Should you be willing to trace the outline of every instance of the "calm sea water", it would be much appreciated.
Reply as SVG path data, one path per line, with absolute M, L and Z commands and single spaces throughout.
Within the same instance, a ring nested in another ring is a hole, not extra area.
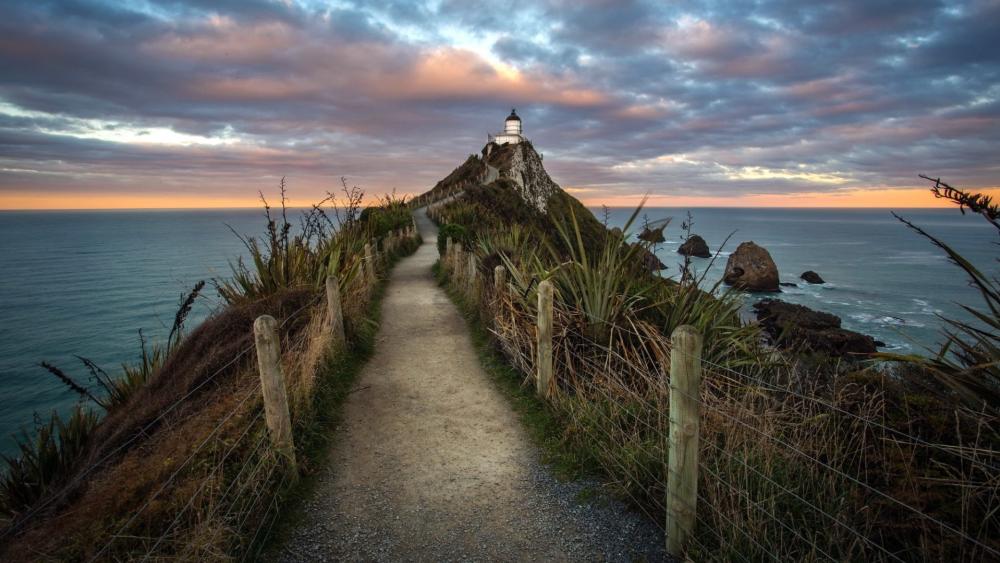
M 796 282 L 798 287 L 782 287 L 782 294 L 743 294 L 747 306 L 764 297 L 774 297 L 841 316 L 845 328 L 868 334 L 888 344 L 885 350 L 923 352 L 940 342 L 941 322 L 937 315 L 965 318 L 970 317 L 957 304 L 982 304 L 978 291 L 970 287 L 964 272 L 948 261 L 942 251 L 895 219 L 888 210 L 870 209 L 859 210 L 795 209 L 646 208 L 631 230 L 640 232 L 645 217 L 649 222 L 672 217 L 656 255 L 670 268 L 664 273 L 676 275 L 683 258 L 675 252 L 683 240 L 682 225 L 690 210 L 693 220 L 692 233 L 702 235 L 714 254 L 726 238 L 732 235 L 712 267 L 710 259 L 692 258 L 697 272 L 706 272 L 707 285 L 721 279 L 728 256 L 742 241 L 753 241 L 767 249 L 778 267 L 782 282 Z M 987 273 L 998 274 L 996 230 L 980 218 L 948 209 L 920 210 L 896 210 L 899 214 L 950 245 Z M 622 227 L 633 210 L 611 209 L 608 225 Z M 811 286 L 798 278 L 806 270 L 817 271 L 827 283 Z M 593 209 L 595 215 L 603 219 L 602 209 Z
M 199 280 L 228 276 L 229 262 L 242 254 L 244 248 L 226 225 L 241 233 L 260 233 L 264 224 L 259 210 L 185 211 L 61 212 L 0 212 L 0 254 L 4 268 L 0 280 L 0 392 L 5 400 L 0 415 L 0 453 L 12 451 L 12 434 L 32 423 L 34 412 L 46 417 L 52 410 L 65 411 L 78 400 L 63 385 L 37 365 L 43 359 L 86 381 L 86 372 L 73 355 L 89 357 L 110 372 L 123 362 L 138 358 L 138 329 L 152 341 L 166 337 L 180 298 Z M 720 278 L 726 257 L 741 241 L 753 240 L 771 251 L 785 281 L 796 281 L 802 270 L 815 269 L 830 283 L 786 289 L 781 298 L 841 315 L 847 327 L 874 335 L 899 350 L 936 342 L 939 323 L 934 313 L 960 314 L 956 302 L 975 303 L 977 297 L 961 273 L 925 240 L 905 228 L 884 210 L 693 209 L 694 231 L 706 238 L 713 251 L 730 232 L 736 232 L 708 279 Z M 955 246 L 978 263 L 994 267 L 995 234 L 980 221 L 948 210 L 915 210 L 902 213 Z M 659 254 L 675 273 L 683 209 L 650 208 L 645 211 L 650 220 L 674 216 Z M 210 285 L 192 314 L 189 329 L 218 306 L 218 299 Z M 628 217 L 629 210 L 612 209 L 609 225 L 620 225 Z M 694 259 L 697 268 L 706 268 L 707 260 Z
M 12 434 L 33 423 L 33 412 L 47 418 L 51 410 L 65 411 L 78 401 L 58 380 L 37 365 L 43 360 L 54 364 L 80 380 L 87 381 L 87 372 L 74 354 L 90 358 L 110 373 L 122 363 L 139 357 L 138 329 L 150 340 L 164 340 L 169 331 L 182 293 L 186 294 L 197 281 L 229 275 L 229 263 L 243 253 L 242 245 L 226 224 L 243 234 L 260 232 L 265 224 L 259 210 L 195 211 L 164 211 L 0 212 L 0 254 L 4 270 L 0 276 L 0 393 L 5 399 L 0 414 L 0 453 L 9 453 L 13 445 Z M 219 301 L 213 288 L 208 286 L 189 318 L 189 330 L 206 317 Z

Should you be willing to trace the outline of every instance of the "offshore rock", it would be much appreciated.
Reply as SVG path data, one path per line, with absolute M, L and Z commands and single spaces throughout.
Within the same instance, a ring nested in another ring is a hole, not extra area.
M 824 284 L 825 280 L 816 272 L 811 270 L 802 273 L 800 278 L 808 283 L 813 284 Z
M 780 348 L 820 353 L 832 356 L 847 358 L 863 358 L 874 353 L 879 342 L 867 335 L 841 328 L 841 319 L 833 314 L 813 310 L 803 306 L 772 299 L 765 299 L 754 304 L 753 307 L 758 321 L 773 343 Z
M 767 250 L 750 241 L 741 243 L 735 252 L 729 256 L 724 273 L 723 281 L 728 285 L 744 290 L 760 292 L 780 292 L 778 269 Z
M 656 228 L 650 228 L 646 227 L 638 236 L 638 239 L 650 243 L 660 243 L 665 242 L 665 238 L 663 234 L 664 227 Z
M 710 258 L 711 256 L 710 250 L 705 240 L 698 235 L 692 235 L 678 248 L 677 252 L 682 255 L 699 257 L 702 258 Z
M 652 273 L 666 269 L 667 267 L 657 256 L 646 248 L 640 247 L 639 251 L 639 255 L 643 265 L 644 269 Z

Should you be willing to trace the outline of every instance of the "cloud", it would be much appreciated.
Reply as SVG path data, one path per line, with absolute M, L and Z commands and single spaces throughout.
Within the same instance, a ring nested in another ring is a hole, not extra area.
M 1000 35 L 1000 5 L 993 1 L 829 2 L 686 3 L 682 6 L 645 2 L 551 0 L 525 7 L 506 2 L 340 3 L 334 8 L 306 2 L 164 0 L 120 3 L 34 0 L 8 2 L 0 29 L 0 207 L 5 193 L 65 193 L 91 189 L 168 193 L 192 184 L 207 192 L 252 198 L 263 179 L 287 174 L 312 195 L 345 174 L 376 192 L 394 188 L 422 192 L 474 151 L 514 105 L 556 179 L 589 200 L 638 193 L 727 195 L 821 193 L 914 186 L 916 172 L 932 173 L 971 188 L 1000 185 L 995 155 L 1000 151 L 1000 64 L 993 38 Z

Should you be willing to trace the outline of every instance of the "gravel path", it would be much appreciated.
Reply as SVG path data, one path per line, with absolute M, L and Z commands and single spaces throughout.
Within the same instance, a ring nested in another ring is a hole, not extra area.
M 481 367 L 462 316 L 434 280 L 430 269 L 436 258 L 436 228 L 420 213 L 417 220 L 425 243 L 414 255 L 397 264 L 382 307 L 382 322 L 375 354 L 361 373 L 357 390 L 348 400 L 328 467 L 322 470 L 311 498 L 304 503 L 302 523 L 274 553 L 273 559 L 292 562 L 338 560 L 421 561 L 662 560 L 662 535 L 656 526 L 612 499 L 578 500 L 592 483 L 560 483 L 549 474 L 509 405 Z

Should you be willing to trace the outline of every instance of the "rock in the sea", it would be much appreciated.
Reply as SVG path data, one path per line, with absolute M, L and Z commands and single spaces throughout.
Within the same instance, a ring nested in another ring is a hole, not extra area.
M 664 227 L 656 228 L 650 228 L 646 227 L 638 236 L 638 239 L 650 243 L 661 243 L 665 241 L 665 238 L 663 234 Z
M 780 291 L 778 270 L 773 260 L 767 250 L 751 241 L 741 243 L 734 253 L 730 255 L 726 265 L 723 281 L 727 284 L 740 289 L 763 292 L 775 292 Z
M 780 281 L 779 286 L 784 287 L 797 287 L 799 286 L 795 283 L 791 282 L 781 282 Z
M 826 282 L 823 279 L 819 274 L 814 271 L 809 270 L 801 274 L 800 278 L 808 283 L 813 284 L 822 284 Z
M 704 258 L 710 258 L 711 254 L 708 246 L 705 240 L 698 235 L 692 235 L 676 250 L 679 254 Z
M 833 356 L 849 358 L 862 358 L 876 352 L 877 341 L 866 335 L 841 328 L 841 319 L 833 314 L 813 310 L 803 306 L 772 299 L 765 299 L 752 305 L 758 320 L 773 343 L 781 348 L 823 353 Z
M 652 273 L 666 269 L 667 267 L 656 255 L 645 248 L 640 248 L 639 253 L 644 269 Z

